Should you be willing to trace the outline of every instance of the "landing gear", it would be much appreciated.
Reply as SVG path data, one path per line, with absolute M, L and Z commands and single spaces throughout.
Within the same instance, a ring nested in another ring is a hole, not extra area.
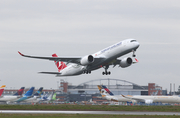
M 109 65 L 105 66 L 104 65 L 105 72 L 102 72 L 103 75 L 110 75 L 111 73 L 112 72 L 106 70 L 109 68 Z
M 110 70 L 109 72 L 106 71 L 101 73 L 104 75 L 110 75 L 111 74 Z
M 133 55 L 131 56 L 136 57 L 135 52 L 137 50 L 132 50 L 133 54 Z
M 88 71 L 86 70 L 82 72 L 85 74 L 91 74 L 91 71 Z

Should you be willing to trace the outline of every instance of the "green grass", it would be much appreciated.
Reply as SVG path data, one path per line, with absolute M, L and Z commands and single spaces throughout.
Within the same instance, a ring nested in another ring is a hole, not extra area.
M 114 105 L 110 106 L 106 105 L 66 105 L 62 104 L 64 105 L 0 105 L 0 110 L 74 110 L 95 111 L 149 111 L 154 112 L 152 111 L 171 112 L 180 112 L 180 106 L 120 106 Z
M 158 115 L 160 116 L 156 115 L 101 115 L 85 114 L 0 114 L 0 117 L 5 118 L 50 118 L 48 117 L 53 118 L 72 118 L 70 117 L 77 118 L 153 118 L 151 117 L 156 118 L 179 118 L 179 116 L 171 115 L 173 116 L 162 116 Z

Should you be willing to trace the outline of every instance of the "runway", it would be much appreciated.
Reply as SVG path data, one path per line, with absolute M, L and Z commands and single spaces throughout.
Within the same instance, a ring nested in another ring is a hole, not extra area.
M 0 110 L 0 113 L 16 114 L 104 114 L 119 115 L 180 115 L 180 112 L 142 112 L 126 111 L 52 111 L 38 110 L 40 111 L 34 110 Z

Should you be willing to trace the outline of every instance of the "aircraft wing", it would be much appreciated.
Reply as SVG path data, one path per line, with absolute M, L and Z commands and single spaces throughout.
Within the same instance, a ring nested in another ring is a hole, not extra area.
M 45 57 L 35 56 L 25 55 L 21 53 L 18 51 L 18 52 L 21 56 L 31 58 L 42 59 L 54 61 L 60 61 L 72 63 L 78 63 L 79 65 L 79 62 L 81 58 L 82 57 Z
M 139 98 L 135 98 L 132 96 L 126 96 L 122 95 L 123 97 L 129 99 L 138 101 L 143 102 L 145 101 L 145 99 Z
M 40 72 L 38 73 L 49 74 L 62 74 L 59 72 Z
M 55 61 L 59 62 L 57 61 L 61 61 L 69 63 L 73 63 L 80 64 L 80 59 L 81 61 L 82 57 L 45 57 L 35 56 L 25 55 L 18 51 L 18 52 L 21 56 L 30 58 L 43 59 L 48 60 Z M 95 58 L 94 57 L 95 61 L 99 62 L 97 61 L 101 61 L 105 58 L 99 58 L 101 57 L 97 58 Z M 60 73 L 56 73 L 54 74 L 58 74 Z
M 45 74 L 53 74 L 59 77 L 62 76 L 60 72 L 40 72 L 38 73 Z

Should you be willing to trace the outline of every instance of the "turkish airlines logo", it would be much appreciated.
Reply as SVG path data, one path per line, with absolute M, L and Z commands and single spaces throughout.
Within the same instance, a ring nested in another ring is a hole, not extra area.
M 65 68 L 67 67 L 65 63 L 61 61 L 61 62 L 54 61 L 56 66 L 57 66 L 58 70 L 58 72 L 59 72 Z M 52 54 L 52 57 L 59 57 L 55 54 Z

